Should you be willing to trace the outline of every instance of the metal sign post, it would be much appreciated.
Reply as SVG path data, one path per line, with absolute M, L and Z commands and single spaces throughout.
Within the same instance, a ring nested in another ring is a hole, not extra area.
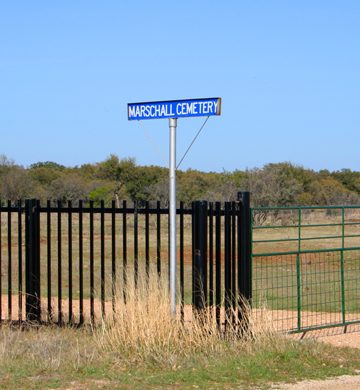
M 170 145 L 169 146 L 169 206 L 170 228 L 170 300 L 171 312 L 175 317 L 176 313 L 176 267 L 177 263 L 176 258 L 177 241 L 176 226 L 176 138 L 177 118 L 184 117 L 212 116 L 221 114 L 221 98 L 208 98 L 206 99 L 194 99 L 171 101 L 167 101 L 140 103 L 128 103 L 128 120 L 162 119 L 169 118 Z
M 171 312 L 175 317 L 176 313 L 176 250 L 177 246 L 176 242 L 177 238 L 176 229 L 176 136 L 177 118 L 170 118 L 169 121 L 170 138 L 169 161 L 170 159 L 169 168 L 169 203 L 170 225 L 170 298 Z

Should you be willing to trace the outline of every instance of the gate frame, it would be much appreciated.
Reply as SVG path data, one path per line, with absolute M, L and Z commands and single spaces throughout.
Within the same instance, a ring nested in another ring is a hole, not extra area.
M 238 192 L 238 204 L 233 203 L 233 208 L 230 202 L 225 202 L 224 218 L 228 225 L 225 230 L 225 238 L 226 243 L 225 248 L 224 268 L 225 286 L 225 329 L 229 319 L 235 320 L 232 310 L 232 304 L 237 299 L 236 306 L 238 307 L 233 306 L 233 310 L 237 308 L 238 314 L 237 322 L 239 326 L 240 334 L 244 334 L 248 331 L 249 323 L 249 307 L 251 307 L 252 290 L 251 269 L 251 225 L 250 192 Z M 208 277 L 207 272 L 208 253 L 207 249 L 208 245 L 208 217 L 212 218 L 212 211 L 208 209 L 208 201 L 193 201 L 192 230 L 192 243 L 193 257 L 192 264 L 193 268 L 192 275 L 192 295 L 193 309 L 197 314 L 208 306 L 207 293 L 207 281 Z M 235 277 L 236 273 L 235 264 L 237 264 L 237 292 L 236 294 Z M 235 255 L 237 255 L 237 260 L 233 267 L 230 265 L 233 258 L 235 261 Z M 237 240 L 237 252 L 231 253 L 235 247 L 235 240 Z M 215 241 L 217 241 L 217 236 L 220 232 L 216 231 Z M 216 274 L 221 271 L 217 266 Z M 230 212 L 235 213 L 231 218 Z M 236 223 L 236 227 L 231 225 Z

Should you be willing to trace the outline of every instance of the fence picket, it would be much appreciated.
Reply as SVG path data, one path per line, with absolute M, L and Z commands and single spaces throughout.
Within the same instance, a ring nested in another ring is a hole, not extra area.
M 143 274 L 148 286 L 152 264 L 160 278 L 162 267 L 164 231 L 169 227 L 162 228 L 162 216 L 168 217 L 169 209 L 161 207 L 159 200 L 153 208 L 147 201 L 142 205 L 135 201 L 133 208 L 128 208 L 126 200 L 117 208 L 114 200 L 108 208 L 103 200 L 96 208 L 93 201 L 85 202 L 81 200 L 75 203 L 68 201 L 64 204 L 60 200 L 55 203 L 48 201 L 43 208 L 37 200 L 27 201 L 24 208 L 20 202 L 14 206 L 10 201 L 5 207 L 0 206 L 0 214 L 6 212 L 6 230 L 2 232 L 0 223 L 0 243 L 5 241 L 5 264 L 8 272 L 7 287 L 7 319 L 12 320 L 13 314 L 21 323 L 22 319 L 22 213 L 26 211 L 25 237 L 26 241 L 25 259 L 26 263 L 26 307 L 27 319 L 46 322 L 56 322 L 60 325 L 90 323 L 95 325 L 100 317 L 105 318 L 111 306 L 113 314 L 117 306 L 116 293 L 122 289 L 125 304 L 129 277 L 134 277 L 134 283 L 137 288 Z M 235 306 L 237 245 L 236 241 L 237 207 L 235 203 L 227 202 L 223 210 L 220 202 L 210 203 L 201 201 L 202 209 L 185 208 L 182 201 L 177 211 L 179 227 L 179 243 L 180 321 L 185 322 L 190 314 L 186 307 L 192 292 L 194 301 L 200 310 L 214 307 L 216 324 L 221 329 L 223 297 L 225 297 L 226 321 L 230 318 L 228 314 Z M 46 315 L 41 319 L 40 302 L 40 276 L 45 282 L 42 299 L 46 302 Z M 18 312 L 13 307 L 11 301 L 17 276 Z M 122 278 L 117 278 L 117 242 L 122 256 L 119 273 L 122 267 Z M 17 238 L 12 225 L 15 221 L 12 213 L 17 213 Z M 40 245 L 45 261 L 40 271 Z M 117 229 L 117 215 L 122 219 L 122 228 Z M 0 247 L 0 265 L 4 266 L 3 251 Z M 165 249 L 168 249 L 169 236 L 165 231 Z M 197 268 L 197 275 L 189 263 L 193 252 L 192 266 Z M 111 274 L 107 277 L 107 264 L 111 265 Z M 13 276 L 16 258 L 18 275 Z M 0 301 L 0 320 L 3 320 L 2 307 Z M 191 217 L 193 230 L 188 231 Z M 11 252 L 15 243 L 18 250 Z M 0 290 L 3 281 L 0 274 Z M 53 308 L 54 298 L 57 308 Z M 151 230 L 153 225 L 154 231 L 153 236 Z

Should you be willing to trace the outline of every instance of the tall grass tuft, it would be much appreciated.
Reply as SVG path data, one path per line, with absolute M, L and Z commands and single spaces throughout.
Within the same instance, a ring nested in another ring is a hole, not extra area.
M 44 327 L 21 331 L 16 331 L 3 327 L 0 331 L 0 366 L 23 361 L 26 355 L 26 362 L 32 366 L 52 371 L 68 368 L 75 369 L 93 364 L 100 360 L 110 361 L 126 367 L 144 363 L 158 366 L 175 367 L 190 365 L 194 362 L 203 362 L 209 358 L 219 359 L 254 353 L 260 350 L 287 349 L 288 342 L 271 329 L 271 319 L 266 308 L 262 310 L 257 309 L 254 317 L 246 302 L 242 303 L 245 313 L 249 319 L 249 327 L 243 329 L 229 321 L 225 333 L 223 325 L 220 331 L 217 327 L 214 316 L 205 311 L 198 315 L 192 315 L 192 305 L 185 306 L 185 323 L 179 317 L 175 318 L 170 314 L 170 299 L 167 280 L 159 278 L 157 274 L 152 274 L 147 278 L 139 277 L 136 289 L 132 278 L 128 278 L 126 302 L 122 292 L 117 295 L 115 315 L 104 319 L 100 327 L 76 329 L 72 328 Z M 222 323 L 226 314 L 222 310 Z
M 188 358 L 198 354 L 206 356 L 227 353 L 231 348 L 232 352 L 246 349 L 251 344 L 253 349 L 255 343 L 263 343 L 272 338 L 273 333 L 262 316 L 256 315 L 259 321 L 255 321 L 248 306 L 244 303 L 244 309 L 249 317 L 249 328 L 240 333 L 238 325 L 229 323 L 225 333 L 218 329 L 214 317 L 207 313 L 190 318 L 191 306 L 184 308 L 187 314 L 185 323 L 182 323 L 179 317 L 173 318 L 170 312 L 170 300 L 167 281 L 163 279 L 159 279 L 157 275 L 151 275 L 147 280 L 139 279 L 137 289 L 131 282 L 127 287 L 126 303 L 123 294 L 118 295 L 116 303 L 116 313 L 112 319 L 103 321 L 101 329 L 97 334 L 97 338 L 100 348 L 105 351 L 111 352 L 124 359 L 136 362 L 152 362 L 158 364 L 175 365 L 179 358 Z

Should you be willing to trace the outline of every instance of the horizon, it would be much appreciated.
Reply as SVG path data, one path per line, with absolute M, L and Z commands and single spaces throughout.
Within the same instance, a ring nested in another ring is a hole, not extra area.
M 279 161 L 277 162 L 268 162 L 261 166 L 247 167 L 244 169 L 236 168 L 232 170 L 212 171 L 208 171 L 190 167 L 186 169 L 179 168 L 175 171 L 180 171 L 185 172 L 189 170 L 198 171 L 204 173 L 214 173 L 218 174 L 225 173 L 232 173 L 236 171 L 244 172 L 258 169 L 262 170 L 265 166 L 272 165 L 289 164 L 294 167 L 319 173 L 322 171 L 327 171 L 332 173 L 349 170 L 353 172 L 360 172 L 360 171 L 354 170 L 350 168 L 345 167 L 337 170 L 332 170 L 324 168 L 317 170 L 304 166 L 300 164 L 296 164 L 290 161 Z M 154 167 L 166 169 L 170 169 L 168 166 L 164 166 L 153 164 L 139 164 L 135 158 L 131 156 L 121 157 L 114 154 L 110 154 L 105 158 L 98 161 L 88 162 L 83 162 L 79 164 L 75 165 L 65 165 L 58 162 L 54 160 L 38 161 L 33 162 L 28 165 L 19 164 L 16 160 L 8 156 L 1 154 L 10 162 L 25 169 L 31 169 L 31 165 L 42 163 L 54 163 L 62 166 L 68 169 L 80 168 L 85 165 L 93 165 L 98 164 L 105 161 L 113 155 L 119 158 L 120 161 L 129 159 L 134 160 L 136 166 L 141 167 Z

